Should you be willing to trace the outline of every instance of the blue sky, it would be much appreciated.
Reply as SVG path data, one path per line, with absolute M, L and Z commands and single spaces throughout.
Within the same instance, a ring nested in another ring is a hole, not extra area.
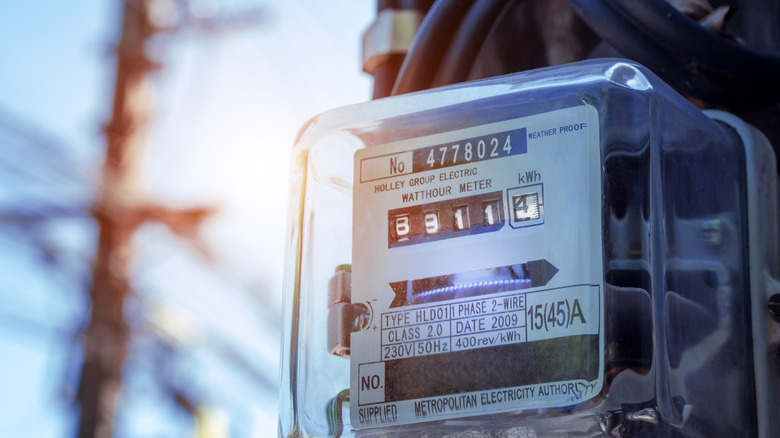
M 284 233 L 286 223 L 289 152 L 298 129 L 308 118 L 332 108 L 368 99 L 370 79 L 360 71 L 360 37 L 373 17 L 374 1 L 314 1 L 269 2 L 202 0 L 191 4 L 214 9 L 218 13 L 260 7 L 266 16 L 261 25 L 213 35 L 187 28 L 156 40 L 154 50 L 164 67 L 152 77 L 157 103 L 139 181 L 149 199 L 180 207 L 199 205 L 217 206 L 219 213 L 206 223 L 202 233 L 214 261 L 209 262 L 158 225 L 144 226 L 136 236 L 133 278 L 136 294 L 130 306 L 138 333 L 126 374 L 127 396 L 121 400 L 122 413 L 117 419 L 117 436 L 190 436 L 192 421 L 174 408 L 155 380 L 160 356 L 180 387 L 192 393 L 234 436 L 265 436 L 276 427 L 276 401 L 262 381 L 276 379 Z M 119 36 L 119 3 L 93 0 L 14 2 L 3 1 L 0 7 L 0 161 L 32 172 L 21 180 L 0 166 L 0 206 L 28 205 L 35 200 L 75 205 L 89 201 L 90 187 L 96 182 L 105 144 L 100 132 L 109 117 L 113 85 L 113 45 Z M 30 239 L 0 224 L 0 389 L 0 436 L 72 437 L 76 419 L 72 403 L 79 368 L 80 344 L 78 333 L 87 311 L 84 292 L 95 235 L 88 219 L 79 217 L 38 227 Z M 24 145 L 4 139 L 9 126 L 21 126 L 53 143 L 34 154 L 34 162 L 20 163 Z M 56 270 L 49 268 L 29 240 L 50 244 L 59 256 Z M 46 185 L 51 168 L 58 168 L 67 184 Z

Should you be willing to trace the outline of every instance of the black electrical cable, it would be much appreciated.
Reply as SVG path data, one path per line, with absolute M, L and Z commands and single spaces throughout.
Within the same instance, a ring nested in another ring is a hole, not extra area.
M 390 95 L 396 79 L 402 65 L 404 58 L 404 54 L 392 53 L 387 56 L 386 59 L 375 67 L 372 73 L 374 78 L 372 99 L 377 99 L 386 97 Z
M 663 45 L 691 55 L 695 54 L 696 58 L 717 69 L 748 81 L 759 81 L 763 83 L 770 81 L 777 83 L 780 76 L 780 54 L 773 54 L 759 51 L 740 45 L 709 30 L 684 15 L 664 0 L 629 1 L 623 0 L 613 0 L 617 7 L 645 32 Z
M 640 52 L 646 54 L 645 59 L 660 59 L 664 54 L 664 50 L 648 40 L 637 30 L 635 26 L 619 13 L 609 1 L 593 0 L 569 0 L 576 13 L 603 39 L 611 44 L 625 56 Z M 646 63 L 646 66 L 658 74 L 669 73 L 668 69 L 654 63 Z M 681 66 L 671 66 L 681 71 Z
M 437 0 L 426 15 L 407 54 L 396 81 L 392 94 L 397 95 L 425 89 L 429 87 L 439 64 L 452 37 L 458 28 L 465 14 L 476 0 Z
M 505 10 L 511 9 L 515 2 L 514 0 L 481 0 L 474 3 L 465 17 L 444 57 L 431 86 L 439 86 L 463 82 L 467 80 L 472 67 L 483 45 L 498 19 Z
M 684 93 L 696 96 L 712 103 L 741 107 L 762 106 L 780 101 L 780 54 L 755 50 L 738 44 L 704 28 L 678 11 L 663 0 L 645 0 L 640 2 L 629 0 L 569 0 L 575 10 L 594 31 L 624 55 L 644 64 L 671 85 Z
M 390 95 L 401 67 L 404 60 L 404 53 L 389 53 L 382 58 L 378 64 L 374 66 L 371 73 L 374 78 L 372 99 L 377 99 L 386 97 Z M 432 6 L 435 0 L 377 0 L 377 13 L 387 10 L 396 11 L 416 11 L 420 13 L 424 16 Z

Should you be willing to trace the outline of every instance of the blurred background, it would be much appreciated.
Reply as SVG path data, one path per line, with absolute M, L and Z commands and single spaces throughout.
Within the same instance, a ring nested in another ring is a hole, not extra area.
M 370 78 L 360 72 L 360 37 L 374 16 L 374 2 L 357 1 L 185 0 L 94 0 L 15 2 L 4 0 L 0 9 L 0 437 L 235 437 L 276 435 L 282 277 L 290 150 L 298 130 L 308 118 L 331 108 L 364 101 L 370 97 Z

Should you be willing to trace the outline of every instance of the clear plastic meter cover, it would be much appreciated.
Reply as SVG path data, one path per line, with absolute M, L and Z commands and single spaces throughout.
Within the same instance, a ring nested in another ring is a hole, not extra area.
M 302 131 L 295 148 L 285 295 L 285 325 L 279 431 L 281 436 L 770 436 L 777 433 L 777 372 L 767 359 L 778 332 L 766 319 L 764 278 L 776 277 L 775 172 L 770 148 L 742 122 L 704 115 L 641 66 L 618 60 L 599 60 L 534 71 L 381 100 L 330 112 L 313 119 Z

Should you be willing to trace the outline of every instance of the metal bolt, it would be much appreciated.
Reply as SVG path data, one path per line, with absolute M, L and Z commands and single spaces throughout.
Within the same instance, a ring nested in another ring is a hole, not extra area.
M 621 415 L 617 412 L 606 411 L 597 415 L 596 420 L 599 428 L 604 435 L 608 436 L 619 437 L 621 433 L 622 426 L 621 421 Z
M 658 424 L 659 420 L 657 413 L 653 408 L 646 408 L 639 411 L 626 413 L 625 416 L 626 420 L 631 421 L 640 421 L 649 423 L 654 424 Z

